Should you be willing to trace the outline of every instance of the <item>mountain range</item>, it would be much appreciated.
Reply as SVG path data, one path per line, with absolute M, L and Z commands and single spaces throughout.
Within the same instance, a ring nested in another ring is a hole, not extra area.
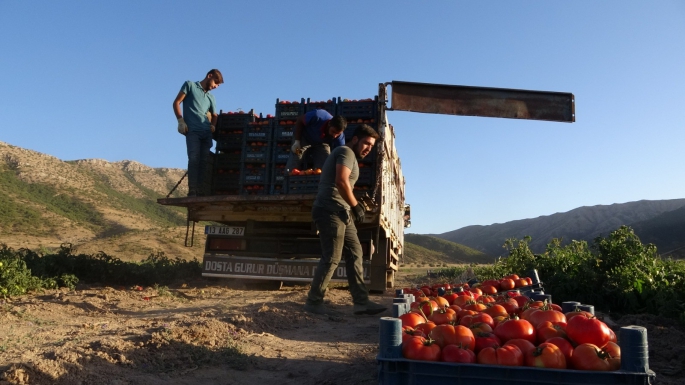
M 671 200 L 644 200 L 619 204 L 590 206 L 581 207 L 562 213 L 483 226 L 469 226 L 432 236 L 464 245 L 492 256 L 506 255 L 503 245 L 508 238 L 520 239 L 526 236 L 531 236 L 530 248 L 534 252 L 543 252 L 547 244 L 554 238 L 561 239 L 563 245 L 573 240 L 583 240 L 591 243 L 597 236 L 606 236 L 623 225 L 631 226 L 642 242 L 655 244 L 660 254 L 681 257 L 685 256 L 685 199 L 673 199 Z

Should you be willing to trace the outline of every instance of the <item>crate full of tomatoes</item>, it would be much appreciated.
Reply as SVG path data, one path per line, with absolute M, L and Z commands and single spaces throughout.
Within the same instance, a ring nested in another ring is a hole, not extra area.
M 380 383 L 405 384 L 427 384 L 447 381 L 464 384 L 649 384 L 656 374 L 649 370 L 647 362 L 646 329 L 639 327 L 625 327 L 616 333 L 592 313 L 577 309 L 564 312 L 561 306 L 547 301 L 535 300 L 515 289 L 488 294 L 483 289 L 484 283 L 471 286 L 467 284 L 440 284 L 402 290 L 402 300 L 396 299 L 396 306 L 403 305 L 406 311 L 394 318 L 382 318 L 381 322 L 394 322 L 400 336 L 388 336 L 381 333 L 381 351 L 378 357 Z M 387 341 L 397 344 L 395 356 L 386 353 Z M 643 339 L 635 343 L 636 332 Z M 515 281 L 520 278 L 508 277 Z

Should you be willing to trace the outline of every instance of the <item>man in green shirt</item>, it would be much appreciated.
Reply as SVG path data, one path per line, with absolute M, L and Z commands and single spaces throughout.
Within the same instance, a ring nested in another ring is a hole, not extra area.
M 363 280 L 362 248 L 358 238 L 355 223 L 362 223 L 365 215 L 364 209 L 356 199 L 353 193 L 353 187 L 359 176 L 359 169 L 357 159 L 363 159 L 372 150 L 379 135 L 374 129 L 367 125 L 362 125 L 355 130 L 353 137 L 346 144 L 333 150 L 324 163 L 317 196 L 313 206 L 312 217 L 317 227 L 322 248 L 322 256 L 317 266 L 304 308 L 305 311 L 316 314 L 338 315 L 341 314 L 324 306 L 323 301 L 330 280 L 341 259 L 344 251 L 348 282 L 354 305 L 354 314 L 358 315 L 367 314 L 372 315 L 386 311 L 386 307 L 369 300 L 368 291 Z
M 206 74 L 204 80 L 196 82 L 186 81 L 183 85 L 173 103 L 173 110 L 178 122 L 178 129 L 179 133 L 186 136 L 186 140 L 188 159 L 188 196 L 194 196 L 201 195 L 200 188 L 203 184 L 204 171 L 212 144 L 212 134 L 215 130 L 218 117 L 215 98 L 209 91 L 213 90 L 223 83 L 223 77 L 219 70 L 213 69 Z M 181 103 L 183 108 L 181 112 Z

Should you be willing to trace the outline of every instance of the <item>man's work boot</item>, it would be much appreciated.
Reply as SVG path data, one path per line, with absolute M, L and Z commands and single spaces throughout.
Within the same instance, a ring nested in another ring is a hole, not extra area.
M 322 304 L 316 305 L 304 304 L 304 311 L 313 314 L 340 317 L 344 314 L 335 310 L 329 308 Z
M 369 300 L 365 305 L 355 304 L 354 307 L 354 315 L 373 315 L 381 313 L 387 310 L 387 307 Z

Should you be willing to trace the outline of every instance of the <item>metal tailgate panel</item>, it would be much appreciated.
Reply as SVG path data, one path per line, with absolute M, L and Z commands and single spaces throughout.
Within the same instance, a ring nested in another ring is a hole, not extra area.
M 550 121 L 565 122 L 575 122 L 574 104 L 575 100 L 573 93 L 537 91 L 495 88 L 392 81 L 391 106 L 389 110 L 469 116 L 492 117 Z

